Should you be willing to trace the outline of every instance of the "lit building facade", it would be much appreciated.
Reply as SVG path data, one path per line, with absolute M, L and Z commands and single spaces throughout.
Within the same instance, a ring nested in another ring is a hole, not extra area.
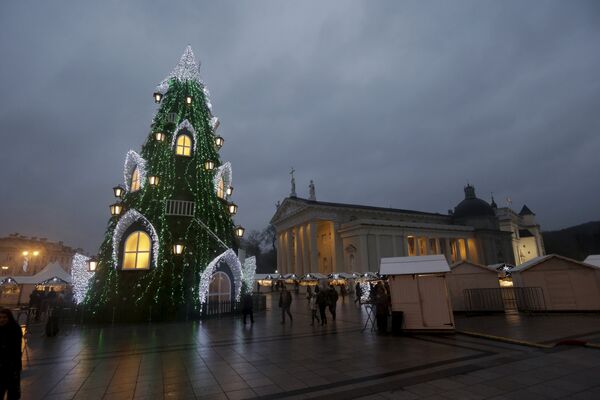
M 5 277 L 12 276 L 23 276 L 34 275 L 39 272 L 48 264 L 54 262 L 58 262 L 66 272 L 70 274 L 72 259 L 76 251 L 83 251 L 80 249 L 74 249 L 66 245 L 62 242 L 50 242 L 46 238 L 30 237 L 14 233 L 6 237 L 0 238 L 0 275 Z
M 518 215 L 507 209 L 500 209 L 476 197 L 474 186 L 468 185 L 465 189 L 465 198 L 448 214 L 317 201 L 312 188 L 310 199 L 297 198 L 294 192 L 281 203 L 271 221 L 276 230 L 277 239 L 278 269 L 280 273 L 293 273 L 300 275 L 316 272 L 321 273 L 378 271 L 381 257 L 390 257 L 444 254 L 449 263 L 464 261 L 487 265 L 498 263 L 521 263 L 523 259 L 518 252 L 524 244 L 533 255 L 533 242 L 537 256 L 544 253 L 539 227 L 532 215 Z M 525 229 L 535 238 L 522 241 L 522 234 Z M 515 241 L 515 229 L 519 238 Z

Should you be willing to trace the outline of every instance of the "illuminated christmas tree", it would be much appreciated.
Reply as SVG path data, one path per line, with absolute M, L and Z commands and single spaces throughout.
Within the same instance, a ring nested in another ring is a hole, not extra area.
M 118 201 L 110 206 L 111 218 L 95 264 L 95 276 L 91 279 L 84 303 L 87 309 L 101 319 L 115 308 L 121 316 L 127 315 L 127 319 L 143 318 L 152 310 L 153 318 L 171 318 L 200 311 L 207 298 L 210 282 L 215 280 L 215 272 L 220 274 L 219 279 L 228 279 L 232 300 L 239 298 L 243 277 L 242 269 L 233 248 L 236 244 L 236 236 L 243 236 L 243 228 L 234 226 L 232 219 L 238 207 L 229 200 L 233 192 L 231 165 L 220 161 L 219 150 L 225 141 L 217 133 L 220 121 L 213 115 L 208 91 L 201 79 L 192 49 L 188 46 L 176 67 L 156 88 L 154 99 L 159 107 L 153 119 L 150 132 L 139 154 L 131 149 L 127 154 L 124 169 L 124 184 L 113 188 Z

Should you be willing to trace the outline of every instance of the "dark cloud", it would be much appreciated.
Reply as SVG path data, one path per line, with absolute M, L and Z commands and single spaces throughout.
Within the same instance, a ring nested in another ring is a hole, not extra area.
M 544 228 L 549 229 L 600 218 L 598 172 L 600 168 L 600 50 L 600 8 L 596 2 L 393 2 L 212 2 L 204 5 L 194 1 L 161 3 L 111 1 L 94 4 L 75 2 L 28 3 L 4 1 L 0 8 L 0 70 L 2 94 L 0 98 L 0 179 L 2 191 L 0 235 L 15 231 L 58 239 L 94 252 L 103 237 L 113 185 L 121 181 L 124 156 L 129 148 L 138 149 L 145 139 L 155 107 L 150 96 L 155 85 L 169 72 L 189 42 L 202 62 L 202 74 L 211 92 L 215 113 L 221 120 L 226 143 L 221 155 L 234 164 L 235 201 L 241 206 L 236 221 L 256 230 L 268 224 L 275 202 L 289 193 L 289 167 L 296 167 L 299 195 L 306 196 L 308 180 L 315 179 L 318 199 L 444 212 L 462 199 L 462 186 L 469 180 L 484 199 L 493 191 L 500 205 L 508 195 L 517 207 L 526 202 L 536 213 Z

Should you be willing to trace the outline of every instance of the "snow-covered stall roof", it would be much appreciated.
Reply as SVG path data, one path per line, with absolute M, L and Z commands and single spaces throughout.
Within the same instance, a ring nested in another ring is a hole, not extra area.
M 584 263 L 600 267 L 600 254 L 595 254 L 597 255 L 589 255 L 584 261 Z
M 72 282 L 71 276 L 61 267 L 59 263 L 55 262 L 48 264 L 40 271 L 36 274 L 32 276 L 12 276 L 18 284 L 38 284 L 53 278 L 58 278 L 68 283 Z
M 380 265 L 380 274 L 385 275 L 409 275 L 416 274 L 437 273 L 450 272 L 450 269 L 445 257 L 442 255 L 429 255 L 425 256 L 394 257 L 390 258 L 382 258 Z

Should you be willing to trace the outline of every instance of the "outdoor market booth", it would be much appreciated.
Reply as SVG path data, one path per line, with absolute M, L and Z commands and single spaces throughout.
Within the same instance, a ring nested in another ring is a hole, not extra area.
M 451 271 L 444 255 L 429 255 L 427 256 L 419 256 L 382 258 L 380 265 L 380 274 L 387 276 L 390 290 L 393 318 L 399 318 L 397 312 L 402 312 L 404 321 L 402 329 L 410 331 L 438 331 L 451 332 L 455 329 L 450 296 L 447 287 L 447 274 Z
M 477 289 L 496 289 L 497 292 L 500 288 L 499 281 L 499 275 L 495 268 L 482 265 L 470 262 L 463 261 L 450 266 L 451 273 L 446 276 L 447 283 L 451 299 L 453 311 L 468 311 L 469 309 L 465 303 L 467 296 L 473 292 L 477 292 Z
M 552 254 L 535 258 L 516 267 L 512 272 L 514 287 L 538 287 L 542 289 L 547 311 L 600 311 L 600 267 L 570 259 L 556 254 Z
M 71 277 L 58 263 L 54 262 L 49 264 L 36 274 L 31 276 L 14 276 L 10 278 L 15 281 L 18 287 L 18 291 L 16 293 L 16 297 L 13 293 L 14 303 L 9 303 L 14 305 L 27 304 L 29 301 L 29 296 L 35 289 L 59 292 L 63 291 L 70 286 L 72 281 Z M 1 300 L 3 304 L 9 304 L 4 301 L 4 296 Z
M 11 277 L 8 277 L 0 280 L 0 304 L 7 305 L 14 305 L 18 304 L 18 300 L 20 292 L 20 288 L 16 280 Z
M 589 255 L 584 261 L 584 263 L 592 265 L 598 267 L 600 267 L 600 254 L 596 254 L 598 255 Z

